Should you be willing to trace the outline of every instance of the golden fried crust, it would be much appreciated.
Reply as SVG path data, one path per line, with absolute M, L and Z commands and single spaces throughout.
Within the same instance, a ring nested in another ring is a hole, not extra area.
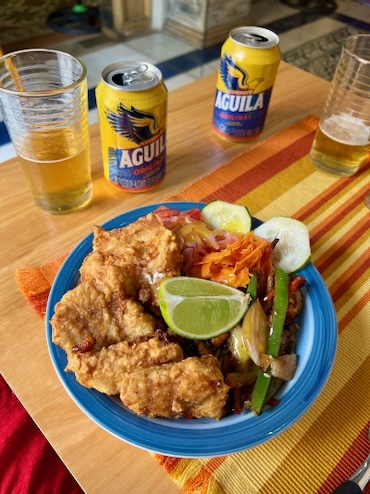
M 112 263 L 113 259 L 106 257 L 102 254 L 96 251 L 92 251 L 85 259 L 80 269 L 81 281 L 85 283 L 91 283 L 98 291 L 103 293 L 106 299 L 110 300 L 114 294 L 118 294 L 122 298 L 135 298 L 137 294 L 138 288 L 132 284 L 130 273 L 125 270 L 124 267 L 119 266 Z
M 135 371 L 138 369 L 156 366 L 171 362 L 177 362 L 183 360 L 183 353 L 181 347 L 176 343 L 170 343 L 165 340 L 155 337 L 146 341 L 130 344 L 124 341 L 102 349 L 98 352 L 93 351 L 84 353 L 71 353 L 68 357 L 68 364 L 65 370 L 74 372 L 79 383 L 88 388 L 94 388 L 101 392 L 111 395 L 119 394 L 120 385 L 125 374 Z
M 130 286 L 131 291 L 135 292 L 137 299 L 144 303 L 148 302 L 154 306 L 158 306 L 158 292 L 160 283 L 164 279 L 180 275 L 180 270 L 182 259 L 181 249 L 175 234 L 163 226 L 161 218 L 155 214 L 151 213 L 146 216 L 125 227 L 108 231 L 98 226 L 93 227 L 94 238 L 93 245 L 94 252 L 98 252 L 103 258 L 106 265 L 112 265 L 120 267 L 127 278 L 125 285 L 126 292 Z M 86 270 L 83 265 L 82 271 L 86 277 Z
M 172 364 L 166 364 L 161 366 L 138 370 L 134 372 L 125 374 L 122 380 L 120 392 L 121 401 L 130 409 L 139 415 L 168 417 L 177 418 L 183 416 L 199 418 L 203 417 L 220 419 L 227 400 L 229 387 L 225 383 L 217 359 L 210 355 L 199 358 L 190 357 L 180 362 Z
M 79 347 L 87 341 L 92 342 L 91 348 L 97 350 L 123 340 L 132 340 L 137 337 L 155 332 L 157 324 L 154 316 L 144 312 L 141 304 L 131 299 L 122 299 L 114 294 L 108 303 L 103 293 L 97 291 L 93 285 L 86 283 L 82 283 L 65 294 L 55 307 L 55 312 L 51 321 L 52 327 L 52 339 L 54 343 L 62 347 L 67 354 L 71 352 L 74 347 Z

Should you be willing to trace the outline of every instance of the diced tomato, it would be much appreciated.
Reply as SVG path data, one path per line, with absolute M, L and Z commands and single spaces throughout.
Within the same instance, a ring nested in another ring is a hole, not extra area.
M 168 208 L 164 206 L 163 206 L 154 211 L 155 214 L 157 214 L 163 218 L 167 218 L 180 215 L 181 214 L 180 210 L 172 208 Z

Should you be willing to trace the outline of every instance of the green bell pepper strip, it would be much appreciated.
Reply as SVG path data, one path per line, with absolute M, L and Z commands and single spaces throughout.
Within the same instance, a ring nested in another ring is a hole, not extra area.
M 257 273 L 254 271 L 251 272 L 252 275 L 250 279 L 250 281 L 247 288 L 247 293 L 250 294 L 251 298 L 251 303 L 252 303 L 256 300 L 257 296 Z
M 289 277 L 287 273 L 276 265 L 275 270 L 275 293 L 273 301 L 272 316 L 270 335 L 267 348 L 267 353 L 273 357 L 277 357 L 279 354 L 281 339 L 285 321 L 289 298 Z
M 272 376 L 266 372 L 260 369 L 258 375 L 257 379 L 255 383 L 252 391 L 251 398 L 249 406 L 256 416 L 260 414 L 265 403 L 266 398 L 270 384 Z
M 286 272 L 279 267 L 275 266 L 275 293 L 273 301 L 272 316 L 270 334 L 267 347 L 267 353 L 273 357 L 277 357 L 279 354 L 280 343 L 287 311 L 289 296 L 289 278 Z M 252 391 L 250 407 L 255 414 L 259 415 L 269 395 L 269 388 L 271 384 L 272 376 L 268 369 L 267 372 L 260 370 L 255 384 Z

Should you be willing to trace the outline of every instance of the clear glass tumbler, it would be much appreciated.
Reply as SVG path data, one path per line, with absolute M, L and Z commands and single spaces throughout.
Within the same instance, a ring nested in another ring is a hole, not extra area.
M 329 93 L 314 140 L 310 155 L 312 161 L 317 167 L 341 176 L 353 176 L 369 158 L 370 146 L 370 34 L 360 34 L 351 36 L 344 41 L 341 55 L 334 74 Z
M 60 51 L 44 49 L 31 49 L 9 53 L 0 58 L 0 105 L 5 123 L 36 204 L 44 211 L 50 213 L 65 213 L 77 210 L 87 205 L 92 198 L 92 187 L 90 157 L 90 147 L 88 123 L 87 74 L 85 66 L 70 54 Z

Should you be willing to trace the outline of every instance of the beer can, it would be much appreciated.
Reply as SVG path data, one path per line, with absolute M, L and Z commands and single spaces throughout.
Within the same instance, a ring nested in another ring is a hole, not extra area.
M 230 33 L 228 38 L 222 47 L 216 89 L 213 118 L 213 128 L 222 136 L 229 139 L 241 141 L 257 137 L 262 131 L 267 113 L 273 87 L 281 57 L 279 46 L 279 37 L 272 31 L 264 28 L 252 26 L 244 26 L 233 29 Z
M 168 91 L 164 84 L 160 70 L 152 64 L 144 62 L 118 62 L 108 66 L 103 70 L 100 81 L 96 89 L 96 96 L 99 119 L 105 178 L 116 187 L 129 192 L 143 192 L 151 189 L 160 184 L 165 175 L 166 165 L 166 136 Z

